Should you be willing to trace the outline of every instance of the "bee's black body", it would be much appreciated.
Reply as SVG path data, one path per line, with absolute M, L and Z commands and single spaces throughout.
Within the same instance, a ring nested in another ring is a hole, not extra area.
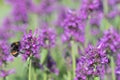
M 19 42 L 15 42 L 11 44 L 11 54 L 15 57 L 17 57 L 19 54 L 20 49 L 19 51 L 20 47 L 20 42 L 18 41 Z

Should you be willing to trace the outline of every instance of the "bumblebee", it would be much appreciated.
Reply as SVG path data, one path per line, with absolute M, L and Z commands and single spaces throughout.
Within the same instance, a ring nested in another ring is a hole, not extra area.
M 17 57 L 19 55 L 20 51 L 20 42 L 19 41 L 17 42 L 13 42 L 11 45 L 10 53 L 15 57 Z

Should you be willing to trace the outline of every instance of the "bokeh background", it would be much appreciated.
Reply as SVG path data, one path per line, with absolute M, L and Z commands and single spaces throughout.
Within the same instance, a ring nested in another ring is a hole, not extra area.
M 65 45 L 61 40 L 61 34 L 63 33 L 63 29 L 58 25 L 57 21 L 61 20 L 61 22 L 63 22 L 61 19 L 60 14 L 65 11 L 66 14 L 69 10 L 79 10 L 82 4 L 81 0 L 52 0 L 49 2 L 50 0 L 46 1 L 50 3 L 48 4 L 46 4 L 47 8 L 43 7 L 42 10 L 39 10 L 40 4 L 41 6 L 42 1 L 44 1 L 46 0 L 32 0 L 32 4 L 33 2 L 35 6 L 35 9 L 30 9 L 30 11 L 28 11 L 28 24 L 26 25 L 21 25 L 13 28 L 6 27 L 6 30 L 13 30 L 14 34 L 15 35 L 7 39 L 10 44 L 16 41 L 19 41 L 23 35 L 24 30 L 28 32 L 30 30 L 36 31 L 36 28 L 40 28 L 43 24 L 45 22 L 47 22 L 49 27 L 50 27 L 56 30 L 57 35 L 57 39 L 56 41 L 57 47 L 51 49 L 51 54 L 56 63 L 57 67 L 59 70 L 59 75 L 53 74 L 55 73 L 50 73 L 50 77 L 53 77 L 48 80 L 71 80 L 69 79 L 72 75 L 69 71 L 71 68 L 71 63 L 70 61 L 65 59 L 64 55 L 68 52 L 67 56 L 71 58 L 70 53 L 69 55 L 69 47 L 67 43 Z M 90 24 L 88 23 L 90 22 L 86 22 L 85 37 L 87 38 L 85 38 L 87 42 L 86 45 L 90 42 L 91 44 L 96 45 L 98 41 L 105 31 L 109 29 L 110 27 L 114 27 L 119 33 L 120 29 L 120 13 L 119 9 L 120 5 L 118 4 L 110 7 L 106 4 L 108 0 L 103 1 L 104 0 L 102 0 L 103 4 L 104 8 L 103 12 L 105 17 L 99 18 L 99 15 L 93 15 L 90 17 L 97 17 L 96 21 L 100 20 L 99 25 L 99 27 L 94 26 Z M 4 68 L 7 70 L 11 69 L 15 69 L 15 74 L 8 75 L 6 80 L 27 80 L 28 78 L 28 63 L 23 61 L 22 60 L 21 55 L 17 56 L 19 57 L 14 57 L 12 62 L 8 62 L 7 66 Z M 0 0 L 0 27 L 2 27 L 4 26 L 4 22 L 6 19 L 7 18 L 13 19 L 13 15 L 12 12 L 14 11 L 14 7 L 12 3 L 10 2 L 15 0 Z M 34 73 L 34 69 L 32 75 L 33 76 L 37 76 L 37 80 L 43 80 L 43 76 L 44 76 L 43 72 L 41 69 L 36 71 L 37 75 Z M 41 62 L 43 58 L 44 60 L 45 53 L 44 49 L 40 51 L 41 57 Z M 5 31 L 1 33 L 0 31 L 0 36 L 7 33 L 7 31 L 5 32 Z M 109 7 L 116 8 L 114 10 Z M 0 80 L 2 80 L 4 79 L 0 77 Z M 77 45 L 82 45 L 78 43 L 77 43 Z M 66 52 L 65 54 L 65 50 L 68 50 Z M 15 9 L 19 9 L 19 7 Z M 37 10 L 38 7 L 38 12 Z M 44 3 L 46 2 L 42 2 Z M 50 4 L 50 6 L 48 5 Z M 92 31 L 93 29 L 93 33 Z M 28 8 L 29 10 L 29 7 Z M 50 11 L 49 9 L 50 8 Z M 23 11 L 24 13 L 24 10 Z M 45 11 L 47 12 L 44 12 Z

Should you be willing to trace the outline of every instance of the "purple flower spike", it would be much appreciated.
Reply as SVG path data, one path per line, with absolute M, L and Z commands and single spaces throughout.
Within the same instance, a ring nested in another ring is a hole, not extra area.
M 26 9 L 24 4 L 23 3 L 19 4 L 21 3 L 17 4 L 15 4 L 13 10 L 13 16 L 15 23 L 17 21 L 18 22 L 27 23 L 28 21 L 28 16 L 27 9 Z
M 27 23 L 28 21 L 28 12 L 33 10 L 34 6 L 32 2 L 32 0 L 21 0 L 23 1 L 19 0 L 5 0 L 10 3 L 13 7 L 12 15 L 13 15 L 14 22 Z
M 13 58 L 10 54 L 9 50 L 9 46 L 7 42 L 5 41 L 1 41 L 0 39 L 0 77 L 5 77 L 9 75 L 14 73 L 16 71 L 14 70 L 7 70 L 9 71 L 4 70 L 4 67 L 9 63 L 7 62 L 13 61 Z
M 37 58 L 39 57 L 39 47 L 40 49 L 39 45 L 40 47 L 39 42 L 37 36 L 34 32 L 34 34 L 32 34 L 32 30 L 31 29 L 27 35 L 27 33 L 25 34 L 24 35 L 21 41 L 21 50 L 22 50 L 24 54 L 23 53 L 23 58 L 26 60 L 28 57 L 32 55 L 33 56 Z
M 103 7 L 102 0 L 82 0 L 82 4 L 80 10 L 79 11 L 81 18 L 86 20 L 87 19 L 88 19 L 90 15 L 91 18 L 92 15 L 90 14 L 96 14 L 94 13 L 98 14 L 102 12 L 103 12 Z
M 50 14 L 55 10 L 56 6 L 56 4 L 57 0 L 41 0 L 40 4 L 35 7 L 35 12 L 39 14 L 39 15 Z
M 64 27 L 62 26 L 62 22 L 60 21 L 64 21 L 64 20 L 66 17 L 66 13 L 67 9 L 64 7 L 60 7 L 58 11 L 58 17 L 56 22 L 56 26 L 60 27 Z
M 11 55 L 10 57 L 9 47 L 8 43 L 4 41 L 0 41 L 0 66 L 4 65 L 2 64 L 7 64 L 7 62 L 12 61 L 13 61 L 13 57 Z
M 115 29 L 111 28 L 109 30 L 105 32 L 103 38 L 102 37 L 101 41 L 104 45 L 104 48 L 110 50 L 111 52 L 115 52 L 115 53 L 119 51 L 120 45 L 120 36 Z
M 83 43 L 84 41 L 84 37 L 85 25 L 78 14 L 76 13 L 78 12 L 72 11 L 70 10 L 66 16 L 66 19 L 65 17 L 64 21 L 62 25 L 64 30 L 64 34 L 62 36 L 63 42 L 70 41 L 71 40 L 75 40 L 75 41 Z
M 93 77 L 94 76 L 101 76 L 105 74 L 105 65 L 109 64 L 108 63 L 108 59 L 106 55 L 104 50 L 102 49 L 103 45 L 101 43 L 98 47 L 94 47 L 90 45 L 86 50 L 85 55 L 81 57 L 78 61 L 76 71 L 76 78 L 73 80 L 87 80 L 85 79 L 89 76 Z
M 12 25 L 13 27 L 12 22 L 10 18 L 5 18 L 1 27 L 0 28 L 0 40 L 2 40 L 6 41 L 12 37 L 13 35 L 13 31 L 12 33 L 13 28 Z M 4 34 L 3 35 L 3 33 L 4 33 Z
M 103 10 L 102 1 L 100 0 L 83 0 L 82 5 L 83 3 L 82 8 L 84 8 L 86 10 L 87 8 L 88 11 L 92 11 Z
M 54 47 L 56 43 L 55 44 L 56 40 L 56 34 L 54 30 L 50 28 L 46 27 L 43 27 L 40 33 L 39 38 L 40 45 L 45 48 L 49 48 Z
M 6 78 L 5 77 L 11 74 L 14 74 L 16 72 L 14 71 L 16 70 L 12 69 L 7 71 L 3 70 L 0 70 L 0 77 Z

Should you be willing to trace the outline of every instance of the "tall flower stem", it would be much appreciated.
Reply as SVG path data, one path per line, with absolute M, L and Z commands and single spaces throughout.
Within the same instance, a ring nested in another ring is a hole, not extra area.
M 75 73 L 76 65 L 76 60 L 75 55 L 77 51 L 76 49 L 76 45 L 75 45 L 74 41 L 71 41 L 71 45 L 72 51 L 71 50 L 72 56 L 72 62 L 73 74 L 73 79 L 75 77 Z
M 34 71 L 34 80 L 37 80 L 37 74 L 35 68 Z
M 47 75 L 46 71 L 45 73 L 44 71 L 44 79 L 42 80 L 48 80 Z
M 90 39 L 91 34 L 90 36 L 91 32 L 90 34 L 90 17 L 89 17 L 86 24 L 85 33 L 85 48 L 88 44 Z
M 71 72 L 69 71 L 68 70 L 67 75 L 68 73 L 67 80 L 72 80 L 71 77 Z
M 31 61 L 31 56 L 29 59 L 29 69 L 28 80 L 32 80 L 31 75 L 32 68 Z
M 48 53 L 49 55 L 49 50 L 47 49 L 43 49 L 43 53 L 41 55 L 41 60 L 42 66 L 44 64 L 47 59 Z M 48 80 L 48 75 L 46 71 L 44 71 L 43 74 L 43 80 Z
M 112 56 L 110 56 L 111 63 L 110 64 L 112 71 L 112 80 L 116 80 L 115 71 L 115 64 L 114 60 Z

